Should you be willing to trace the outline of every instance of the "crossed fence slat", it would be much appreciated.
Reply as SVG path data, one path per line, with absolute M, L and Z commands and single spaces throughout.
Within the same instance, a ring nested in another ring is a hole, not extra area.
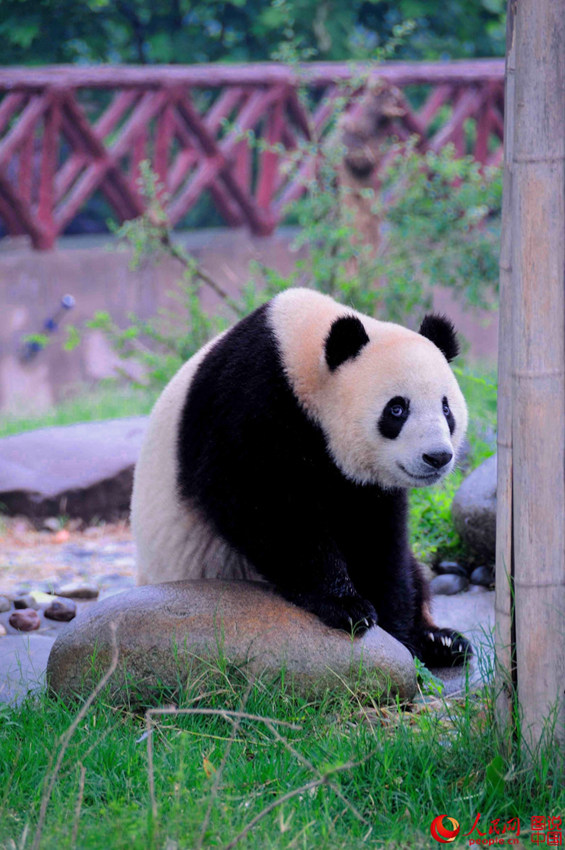
M 477 60 L 451 63 L 389 63 L 376 67 L 334 63 L 313 63 L 296 69 L 275 63 L 238 66 L 154 66 L 11 68 L 0 69 L 0 218 L 7 234 L 27 234 L 37 249 L 48 249 L 94 194 L 101 191 L 119 222 L 141 214 L 144 202 L 138 183 L 141 162 L 148 158 L 163 187 L 162 198 L 172 226 L 178 223 L 207 191 L 227 225 L 246 225 L 256 234 L 269 234 L 284 217 L 286 205 L 301 195 L 316 169 L 315 145 L 329 128 L 339 98 L 353 108 L 365 85 L 380 77 L 407 91 L 407 114 L 393 124 L 390 133 L 403 140 L 416 133 L 420 149 L 437 151 L 451 142 L 459 155 L 472 154 L 483 165 L 500 162 L 503 125 L 503 60 Z

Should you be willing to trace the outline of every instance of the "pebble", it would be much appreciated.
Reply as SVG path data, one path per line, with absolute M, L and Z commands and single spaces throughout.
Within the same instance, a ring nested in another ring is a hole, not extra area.
M 40 617 L 36 610 L 29 608 L 24 608 L 26 609 L 17 610 L 12 613 L 9 618 L 9 624 L 14 628 L 20 631 L 32 631 L 38 629 L 40 626 Z
M 51 543 L 56 544 L 67 542 L 70 538 L 70 532 L 66 529 L 61 529 L 53 535 L 51 539 Z
M 10 610 L 12 606 L 10 600 L 4 596 L 0 596 L 0 613 L 6 612 Z
M 71 544 L 66 547 L 66 553 L 72 555 L 73 557 L 82 559 L 95 557 L 96 553 L 96 548 L 94 547 L 87 548 L 74 545 Z
M 454 561 L 442 560 L 435 568 L 436 573 L 440 575 L 449 574 L 453 574 L 458 575 L 464 578 L 467 578 L 467 572 L 463 566 Z
M 493 586 L 495 582 L 494 570 L 492 568 L 485 566 L 479 566 L 471 572 L 470 580 L 472 584 L 488 587 Z
M 7 633 L 7 631 L 3 624 L 0 623 L 0 637 L 2 637 L 6 635 Z
M 44 616 L 51 620 L 63 622 L 68 622 L 76 616 L 77 611 L 75 603 L 69 600 L 55 600 L 44 610 Z
M 38 609 L 39 605 L 34 599 L 30 593 L 17 597 L 13 602 L 15 609 L 19 610 L 28 609 Z
M 488 592 L 488 588 L 482 585 L 476 584 L 470 584 L 468 590 L 468 592 L 473 594 L 482 593 L 486 593 Z
M 430 590 L 433 595 L 453 595 L 466 590 L 469 584 L 468 579 L 456 574 L 451 573 L 434 577 L 430 583 Z
M 53 595 L 44 591 L 35 589 L 31 591 L 27 596 L 37 604 L 28 606 L 30 607 L 37 607 L 41 608 L 47 606 L 51 604 L 53 600 Z
M 65 584 L 57 588 L 57 595 L 64 597 L 88 600 L 89 599 L 96 599 L 99 594 L 99 588 L 85 583 L 71 582 L 72 583 Z

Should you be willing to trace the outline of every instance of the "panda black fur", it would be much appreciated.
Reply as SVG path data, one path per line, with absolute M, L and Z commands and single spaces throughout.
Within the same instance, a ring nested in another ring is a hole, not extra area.
M 420 334 L 357 313 L 312 290 L 292 289 L 280 294 L 211 342 L 186 364 L 168 385 L 153 411 L 135 475 L 131 517 L 138 552 L 139 584 L 190 578 L 264 578 L 287 599 L 313 612 L 330 626 L 360 633 L 377 622 L 430 666 L 461 662 L 471 649 L 460 634 L 436 627 L 429 616 L 427 587 L 407 542 L 407 488 L 433 483 L 452 468 L 467 425 L 466 405 L 447 361 L 457 353 L 455 333 L 448 319 L 426 316 Z

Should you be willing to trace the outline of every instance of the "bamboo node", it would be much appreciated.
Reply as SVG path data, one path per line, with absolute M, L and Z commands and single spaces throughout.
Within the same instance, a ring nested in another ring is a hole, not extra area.
M 514 377 L 534 379 L 549 377 L 561 376 L 565 374 L 565 371 L 561 366 L 553 369 L 539 370 L 530 370 L 526 369 L 522 370 L 512 370 L 512 376 Z
M 554 163 L 565 162 L 565 153 L 551 156 L 541 157 L 528 154 L 514 154 L 512 161 L 516 163 L 528 163 L 532 164 L 541 163 Z

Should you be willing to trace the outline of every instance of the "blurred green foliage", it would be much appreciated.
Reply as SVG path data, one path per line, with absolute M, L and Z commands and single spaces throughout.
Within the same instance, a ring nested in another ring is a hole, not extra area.
M 300 228 L 295 247 L 306 247 L 305 258 L 297 260 L 291 274 L 283 275 L 273 268 L 256 265 L 252 277 L 234 298 L 224 291 L 221 284 L 204 273 L 197 262 L 172 238 L 162 204 L 166 196 L 148 162 L 142 163 L 140 185 L 147 209 L 143 215 L 116 228 L 117 235 L 132 252 L 131 266 L 135 268 L 143 261 L 158 262 L 161 255 L 173 256 L 179 263 L 179 283 L 169 294 L 171 306 L 146 321 L 130 314 L 128 327 L 120 328 L 109 314 L 98 312 L 86 325 L 104 332 L 121 358 L 139 364 L 143 378 L 133 382 L 153 390 L 163 387 L 187 359 L 216 334 L 281 291 L 292 286 L 311 286 L 362 312 L 416 327 L 432 304 L 433 286 L 448 286 L 465 306 L 495 307 L 498 278 L 499 224 L 501 193 L 501 169 L 481 170 L 473 158 L 456 158 L 453 149 L 446 148 L 439 154 L 420 154 L 413 149 L 393 157 L 384 179 L 385 202 L 370 194 L 381 220 L 385 241 L 384 250 L 375 253 L 356 231 L 354 213 L 343 194 L 348 192 L 336 178 L 336 150 L 329 150 L 315 179 L 308 182 L 306 194 L 292 206 Z M 199 295 L 202 286 L 210 286 L 221 299 L 222 309 L 211 314 L 202 307 Z M 73 349 L 80 340 L 81 332 L 68 325 L 67 349 Z
M 0 37 L 2 41 L 2 64 L 36 65 L 61 62 L 86 63 L 159 63 L 242 62 L 289 58 L 288 51 L 302 59 L 337 60 L 372 58 L 378 49 L 390 41 L 395 26 L 409 19 L 415 23 L 413 38 L 399 49 L 400 58 L 426 60 L 504 55 L 504 0 L 360 0 L 351 0 L 347 3 L 328 0 L 191 0 L 80 0 L 0 0 Z
M 382 178 L 379 196 L 370 189 L 362 190 L 379 220 L 383 247 L 377 254 L 357 231 L 354 208 L 347 201 L 348 190 L 336 178 L 337 161 L 342 154 L 339 148 L 324 152 L 324 161 L 317 175 L 307 186 L 307 192 L 294 206 L 294 214 L 301 230 L 296 245 L 307 247 L 308 258 L 298 262 L 291 284 L 312 286 L 361 311 L 383 319 L 411 325 L 419 322 L 424 311 L 431 308 L 433 287 L 439 285 L 450 288 L 464 305 L 486 309 L 496 306 L 502 185 L 501 168 L 482 169 L 472 157 L 458 158 L 450 145 L 437 154 L 429 152 L 422 156 L 411 145 L 399 147 Z

